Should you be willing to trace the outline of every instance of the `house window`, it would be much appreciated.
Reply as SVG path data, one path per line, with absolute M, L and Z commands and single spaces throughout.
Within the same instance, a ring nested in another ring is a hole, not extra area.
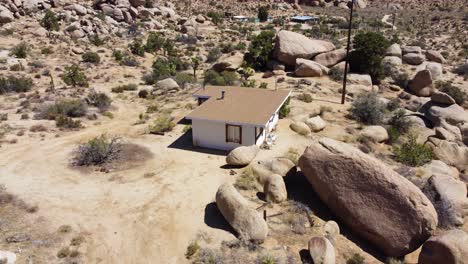
M 241 144 L 242 142 L 242 127 L 240 126 L 226 124 L 226 142 L 236 143 Z

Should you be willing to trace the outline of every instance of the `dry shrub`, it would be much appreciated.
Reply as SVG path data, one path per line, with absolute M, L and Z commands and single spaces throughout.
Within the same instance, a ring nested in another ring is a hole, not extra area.
M 73 159 L 72 164 L 76 166 L 84 166 L 101 165 L 108 162 L 118 159 L 122 148 L 122 144 L 120 143 L 120 139 L 115 137 L 109 138 L 105 134 L 90 140 L 86 143 L 81 145 L 75 150 Z

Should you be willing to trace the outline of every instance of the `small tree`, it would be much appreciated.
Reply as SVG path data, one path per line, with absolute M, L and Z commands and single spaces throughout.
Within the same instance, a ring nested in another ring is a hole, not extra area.
M 77 64 L 72 64 L 71 66 L 67 66 L 65 69 L 65 73 L 63 74 L 62 79 L 67 85 L 71 85 L 74 87 L 79 86 L 84 87 L 88 87 L 88 83 L 86 79 L 85 73 L 81 70 Z
M 267 63 L 274 48 L 275 37 L 275 33 L 272 31 L 266 30 L 268 31 L 263 31 L 258 35 L 253 38 L 250 44 L 248 52 L 245 56 L 246 61 L 249 66 L 253 68 L 265 68 Z
M 164 52 L 164 56 L 175 56 L 176 54 L 176 52 L 174 48 L 175 44 L 172 40 L 166 39 L 162 47 Z
M 141 39 L 135 39 L 130 45 L 129 43 L 129 48 L 132 54 L 143 57 L 145 52 L 145 47 L 142 42 Z
M 44 16 L 40 22 L 40 25 L 50 32 L 51 31 L 57 31 L 59 30 L 59 26 L 58 19 L 53 11 L 49 10 L 47 10 Z
M 268 19 L 269 14 L 268 13 L 268 8 L 265 6 L 263 6 L 258 9 L 258 18 L 260 21 L 261 22 L 266 22 Z
M 163 48 L 164 44 L 166 41 L 164 37 L 159 33 L 155 32 L 150 32 L 145 46 L 145 50 L 150 53 L 155 53 L 161 49 Z
M 372 77 L 373 82 L 377 83 L 383 78 L 384 74 L 382 63 L 382 59 L 384 58 L 386 50 L 390 45 L 389 41 L 381 33 L 373 32 L 360 32 L 354 37 L 353 46 L 354 50 L 350 54 L 349 60 L 351 71 L 368 74 Z
M 191 59 L 193 71 L 193 75 L 195 79 L 196 77 L 196 73 L 200 65 L 202 60 L 201 61 L 200 57 L 196 56 L 194 57 L 191 58 Z

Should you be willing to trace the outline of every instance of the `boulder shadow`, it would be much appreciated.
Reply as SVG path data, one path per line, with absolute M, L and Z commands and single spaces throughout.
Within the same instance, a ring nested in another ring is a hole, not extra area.
M 205 224 L 212 228 L 219 229 L 224 231 L 229 232 L 236 236 L 238 236 L 236 232 L 230 225 L 223 216 L 219 210 L 215 202 L 214 202 L 207 204 L 205 208 L 204 219 Z
M 349 228 L 335 215 L 331 211 L 327 206 L 320 198 L 301 171 L 299 171 L 295 174 L 287 175 L 284 179 L 289 199 L 305 204 L 315 215 L 325 221 L 333 221 L 337 222 L 340 228 L 340 234 L 357 245 L 360 248 L 380 261 L 385 262 L 386 256 L 383 252 L 360 237 Z M 307 250 L 305 250 L 307 254 L 309 254 Z M 309 263 L 308 261 L 303 263 Z
M 258 199 L 264 202 L 268 202 L 266 200 L 266 196 L 264 192 L 257 192 L 256 195 Z
M 299 254 L 301 261 L 302 264 L 312 264 L 314 263 L 312 257 L 311 258 L 309 251 L 307 249 L 303 249 L 299 251 Z

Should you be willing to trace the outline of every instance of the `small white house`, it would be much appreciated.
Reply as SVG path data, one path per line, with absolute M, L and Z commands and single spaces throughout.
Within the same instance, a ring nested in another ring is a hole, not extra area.
M 261 145 L 270 133 L 275 130 L 277 124 L 279 119 L 279 111 L 290 95 L 290 91 L 280 90 L 274 90 L 251 88 L 216 86 L 208 86 L 197 91 L 193 96 L 198 99 L 199 106 L 185 118 L 192 121 L 192 137 L 193 145 L 206 148 L 225 150 L 231 150 L 239 146 Z

